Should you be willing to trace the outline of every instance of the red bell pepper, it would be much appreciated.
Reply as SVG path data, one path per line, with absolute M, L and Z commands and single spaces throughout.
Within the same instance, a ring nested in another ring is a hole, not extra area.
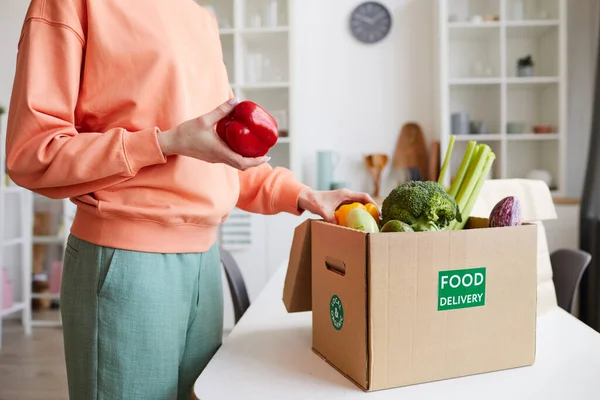
M 278 126 L 276 120 L 263 108 L 257 104 L 251 101 L 244 101 L 239 103 L 229 115 L 218 122 L 216 128 L 217 133 L 222 140 L 229 145 L 232 150 L 245 157 L 258 157 L 266 155 L 268 150 L 275 145 L 278 139 Z

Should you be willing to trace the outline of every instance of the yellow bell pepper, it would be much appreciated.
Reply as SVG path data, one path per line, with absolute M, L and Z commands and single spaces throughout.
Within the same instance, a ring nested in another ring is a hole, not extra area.
M 362 208 L 366 210 L 366 206 L 359 202 L 354 202 L 356 203 L 347 204 L 340 206 L 334 213 L 335 216 L 338 222 L 338 225 L 345 226 L 346 222 L 346 217 L 349 212 L 353 209 L 358 207 Z
M 369 203 L 365 205 L 366 212 L 367 210 L 375 220 L 375 221 L 379 222 L 380 218 L 380 212 L 376 204 L 370 203 Z

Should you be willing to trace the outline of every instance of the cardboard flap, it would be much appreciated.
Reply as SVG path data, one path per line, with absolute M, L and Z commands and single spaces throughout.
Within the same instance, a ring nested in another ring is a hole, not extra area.
M 296 227 L 290 252 L 289 262 L 284 285 L 283 296 L 283 300 L 288 313 L 308 311 L 312 311 L 311 276 L 311 220 L 307 220 Z
M 524 222 L 543 221 L 557 218 L 554 202 L 549 188 L 545 182 L 539 180 L 517 179 L 490 179 L 486 180 L 476 203 L 470 216 L 477 217 L 488 218 L 491 211 L 498 201 L 508 196 L 514 196 L 518 198 L 521 204 L 522 219 Z

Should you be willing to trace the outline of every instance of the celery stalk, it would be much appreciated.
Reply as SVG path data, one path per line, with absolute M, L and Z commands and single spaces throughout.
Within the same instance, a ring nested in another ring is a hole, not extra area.
M 448 147 L 446 151 L 445 157 L 438 179 L 438 184 L 443 185 L 444 180 L 447 173 L 449 163 L 450 163 L 451 156 L 456 138 L 456 136 L 455 135 L 451 135 Z
M 456 176 L 450 188 L 449 194 L 455 198 L 457 195 L 465 177 L 465 175 L 468 169 L 473 155 L 475 151 L 477 142 L 475 141 L 469 141 L 466 151 Z
M 479 148 L 475 158 L 473 160 L 461 187 L 456 198 L 459 208 L 462 213 L 478 180 L 487 159 L 487 155 L 491 152 L 491 148 L 487 145 L 483 144 L 478 146 Z
M 471 194 L 468 202 L 465 208 L 465 213 L 462 219 L 462 222 L 457 224 L 455 227 L 455 230 L 459 230 L 463 229 L 474 207 L 485 182 L 494 162 L 496 157 L 495 153 L 491 152 L 492 153 L 487 154 L 485 164 L 482 170 L 476 185 L 473 190 Z
M 467 171 L 462 184 L 455 199 L 458 205 L 461 215 L 465 215 L 464 219 L 469 215 L 465 213 L 465 208 L 468 202 L 472 192 L 479 179 L 479 177 L 487 159 L 487 155 L 491 152 L 491 148 L 487 145 L 483 144 L 478 144 L 475 149 L 474 154 L 470 161 Z M 459 224 L 458 221 L 454 221 L 450 226 L 450 229 L 455 230 Z

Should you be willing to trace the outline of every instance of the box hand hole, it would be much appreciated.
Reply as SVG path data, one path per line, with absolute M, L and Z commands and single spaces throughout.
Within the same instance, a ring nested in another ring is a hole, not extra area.
M 325 263 L 328 270 L 329 270 L 342 276 L 345 276 L 346 268 L 345 262 L 328 257 L 326 257 Z

